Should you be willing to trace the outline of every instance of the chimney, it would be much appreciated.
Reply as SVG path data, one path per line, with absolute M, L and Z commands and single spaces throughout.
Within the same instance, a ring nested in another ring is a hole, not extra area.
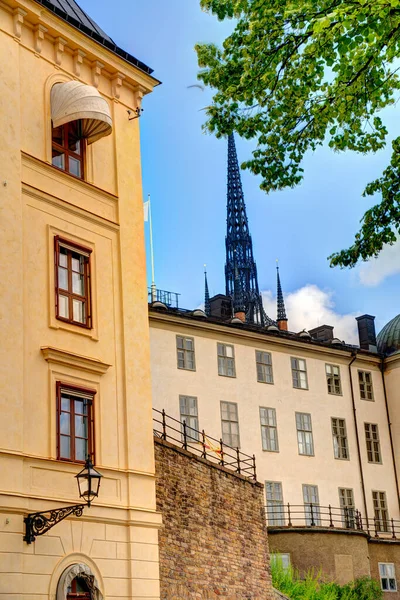
M 237 311 L 239 312 L 235 312 L 234 317 L 240 320 L 245 324 L 246 318 L 245 312 L 241 311 Z
M 277 321 L 277 325 L 280 331 L 288 331 L 288 323 L 287 319 L 278 319 Z
M 322 325 L 320 326 L 309 330 L 309 332 L 312 337 L 313 338 L 318 341 L 324 342 L 328 342 L 332 341 L 334 337 L 333 330 L 333 326 L 326 325 Z
M 232 301 L 230 297 L 222 294 L 218 294 L 210 299 L 210 316 L 222 319 L 227 319 L 232 318 Z
M 359 344 L 361 349 L 370 351 L 371 352 L 377 352 L 377 344 L 375 328 L 374 319 L 375 321 L 375 316 L 367 315 L 367 314 L 356 318 L 358 326 L 359 340 Z

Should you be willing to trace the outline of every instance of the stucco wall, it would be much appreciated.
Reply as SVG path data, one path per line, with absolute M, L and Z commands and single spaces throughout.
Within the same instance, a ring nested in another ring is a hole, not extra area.
M 369 552 L 371 571 L 371 576 L 379 581 L 379 563 L 390 563 L 394 564 L 398 590 L 397 592 L 392 592 L 385 594 L 386 598 L 396 600 L 400 600 L 400 541 L 389 541 L 383 542 L 371 540 L 369 544 Z
M 163 515 L 163 526 L 159 534 L 161 596 L 162 600 L 201 598 L 228 600 L 273 600 L 273 594 L 269 568 L 268 541 L 263 510 L 263 489 L 260 484 L 256 484 L 196 457 L 167 443 L 155 439 L 157 508 Z

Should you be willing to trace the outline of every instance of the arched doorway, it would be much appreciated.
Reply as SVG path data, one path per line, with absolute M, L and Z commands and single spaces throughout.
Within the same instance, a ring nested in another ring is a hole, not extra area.
M 67 589 L 67 593 L 66 600 L 93 600 L 91 592 L 87 584 L 84 579 L 78 576 L 72 580 L 70 584 Z

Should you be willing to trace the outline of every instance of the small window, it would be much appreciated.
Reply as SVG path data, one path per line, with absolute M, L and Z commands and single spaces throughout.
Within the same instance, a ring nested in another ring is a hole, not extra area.
M 180 402 L 180 415 L 181 423 L 186 422 L 186 432 L 189 441 L 199 442 L 199 430 L 198 413 L 197 398 L 189 396 L 182 396 L 182 394 L 179 398 Z
M 326 373 L 328 392 L 329 394 L 340 395 L 342 394 L 341 386 L 340 369 L 337 365 L 326 364 Z
M 285 526 L 284 509 L 283 497 L 282 488 L 282 483 L 270 481 L 266 481 L 265 486 L 267 509 L 268 525 Z
M 77 599 L 82 600 L 89 600 L 93 597 L 86 582 L 83 578 L 76 577 L 67 588 L 67 595 L 66 600 L 73 600 Z
M 177 367 L 180 369 L 195 370 L 195 354 L 194 339 L 190 337 L 180 336 L 176 336 L 177 358 Z
M 379 570 L 381 585 L 381 589 L 385 592 L 397 592 L 397 585 L 395 573 L 395 567 L 393 563 L 379 563 Z
M 388 510 L 387 505 L 386 492 L 382 491 L 374 491 L 372 492 L 374 511 L 374 523 L 377 531 L 382 532 L 389 532 L 389 527 L 390 523 Z
M 308 385 L 306 365 L 306 361 L 304 359 L 292 358 L 291 359 L 292 374 L 293 386 L 295 388 L 304 389 L 308 389 Z
M 84 164 L 85 142 L 81 130 L 81 120 L 76 120 L 52 129 L 52 165 L 63 170 L 76 177 L 84 179 Z
M 238 417 L 238 409 L 236 403 L 228 402 L 221 402 L 221 415 L 222 435 L 222 439 L 224 443 L 234 448 L 239 448 L 240 446 L 239 428 Z
M 354 498 L 353 489 L 345 488 L 339 488 L 339 499 L 341 511 L 343 527 L 348 528 L 354 529 L 356 527 Z
M 257 381 L 259 382 L 273 384 L 273 380 L 272 361 L 271 354 L 267 352 L 256 351 L 256 359 L 257 377 Z
M 260 418 L 261 426 L 262 442 L 262 446 L 263 450 L 274 452 L 279 452 L 277 429 L 276 416 L 276 410 L 273 408 L 268 408 L 260 407 Z
M 222 376 L 232 377 L 236 377 L 235 367 L 234 348 L 232 345 L 228 345 L 219 343 L 217 344 L 218 358 L 218 374 Z
M 55 239 L 55 282 L 56 318 L 73 324 L 88 328 L 92 328 L 91 307 L 90 268 L 90 259 L 91 249 L 80 246 L 56 236 Z
M 92 457 L 94 463 L 94 433 L 93 402 L 96 391 L 88 390 L 65 385 L 57 381 L 57 458 L 61 460 L 84 463 L 88 456 Z
M 321 524 L 320 514 L 319 497 L 318 486 L 314 485 L 303 484 L 303 499 L 304 503 L 305 519 L 307 526 L 320 526 Z
M 284 571 L 289 571 L 291 566 L 290 559 L 290 554 L 286 553 L 271 553 L 270 556 L 271 564 L 280 566 Z
M 314 456 L 313 438 L 312 429 L 311 415 L 306 413 L 296 413 L 296 423 L 298 443 L 298 448 L 299 454 L 303 455 Z
M 381 453 L 379 435 L 378 424 L 365 423 L 365 431 L 367 454 L 368 458 L 368 462 L 373 463 L 381 463 Z
M 364 371 L 358 371 L 360 394 L 361 399 L 370 401 L 374 400 L 372 380 L 372 373 Z
M 332 418 L 331 421 L 332 431 L 334 450 L 334 455 L 335 459 L 339 459 L 348 460 L 349 458 L 348 442 L 347 437 L 346 424 L 344 419 Z

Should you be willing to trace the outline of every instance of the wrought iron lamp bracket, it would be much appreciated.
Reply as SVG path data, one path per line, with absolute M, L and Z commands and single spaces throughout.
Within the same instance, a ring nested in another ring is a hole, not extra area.
M 83 510 L 88 504 L 80 504 L 30 514 L 24 518 L 25 528 L 25 533 L 24 540 L 29 544 L 35 541 L 36 537 L 45 533 L 57 524 L 69 516 L 74 515 L 77 517 L 81 517 L 83 513 Z
M 128 120 L 131 121 L 140 117 L 144 109 L 138 107 L 132 111 L 131 110 L 127 110 L 128 116 Z

